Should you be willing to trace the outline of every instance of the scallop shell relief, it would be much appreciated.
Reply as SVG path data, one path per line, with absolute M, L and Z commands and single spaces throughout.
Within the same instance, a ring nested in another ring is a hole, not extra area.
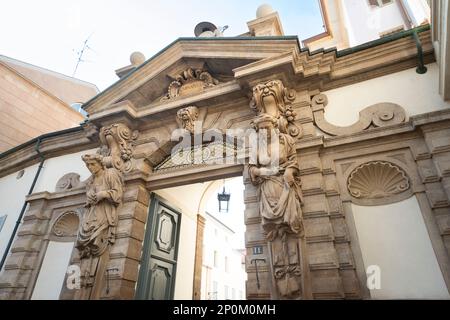
M 400 168 L 392 163 L 380 161 L 375 161 L 361 165 L 352 171 L 348 179 L 348 189 L 351 195 L 356 198 L 363 198 L 372 199 L 385 197 L 400 193 L 410 188 L 409 180 L 405 172 Z

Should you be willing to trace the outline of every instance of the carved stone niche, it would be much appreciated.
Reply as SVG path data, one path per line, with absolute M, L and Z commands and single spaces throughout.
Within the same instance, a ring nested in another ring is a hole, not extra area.
M 409 198 L 412 194 L 412 189 L 410 185 L 410 180 L 404 170 L 398 166 L 392 163 L 384 161 L 372 161 L 363 164 L 354 169 L 349 175 L 347 181 L 347 187 L 349 192 L 352 197 L 352 203 L 363 205 L 380 205 L 394 203 Z
M 80 222 L 79 213 L 75 211 L 71 210 L 63 213 L 59 216 L 53 224 L 50 235 L 50 240 L 54 241 L 65 242 L 71 242 L 76 240 L 78 230 Z
M 206 88 L 215 86 L 215 85 L 219 84 L 219 81 L 213 77 L 210 73 L 204 70 L 200 69 L 188 68 L 182 72 L 175 77 L 174 81 L 169 85 L 167 94 L 161 98 L 161 101 L 165 101 L 181 96 L 201 92 Z

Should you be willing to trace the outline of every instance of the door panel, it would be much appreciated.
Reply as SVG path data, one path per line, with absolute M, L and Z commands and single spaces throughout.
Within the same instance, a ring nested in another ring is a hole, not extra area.
M 151 199 L 141 262 L 141 266 L 139 276 L 136 293 L 136 299 L 161 300 L 166 300 L 173 299 L 176 271 L 179 236 L 181 213 L 171 207 L 163 200 L 153 194 Z

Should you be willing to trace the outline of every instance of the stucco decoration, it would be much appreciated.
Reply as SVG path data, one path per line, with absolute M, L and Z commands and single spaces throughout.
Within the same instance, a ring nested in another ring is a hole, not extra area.
M 293 110 L 292 103 L 296 99 L 296 94 L 295 90 L 288 90 L 280 80 L 272 80 L 270 81 L 264 82 L 257 85 L 253 88 L 253 96 L 249 106 L 259 114 L 265 113 L 269 114 L 277 119 L 277 125 L 280 132 L 291 135 L 293 137 L 302 137 L 301 127 L 295 124 L 297 113 Z
M 132 159 L 134 147 L 134 143 L 138 135 L 138 131 L 133 131 L 123 124 L 120 123 L 102 127 L 99 134 L 102 145 L 98 152 L 100 154 L 105 157 L 103 160 L 107 168 L 113 167 L 122 172 L 129 172 L 132 168 Z
M 80 186 L 80 175 L 76 173 L 67 173 L 59 179 L 56 185 L 55 190 L 56 192 L 60 192 L 69 190 L 77 187 Z
M 213 77 L 210 73 L 204 70 L 200 69 L 188 68 L 176 76 L 175 80 L 170 83 L 167 94 L 161 98 L 161 101 L 165 101 L 181 96 L 200 92 L 204 90 L 205 88 L 212 87 L 220 83 L 219 81 Z
M 262 225 L 266 235 L 270 252 L 270 262 L 275 283 L 275 289 L 280 299 L 298 299 L 302 297 L 302 275 L 300 246 L 302 248 L 300 238 L 304 238 L 304 231 L 301 204 L 302 197 L 298 175 L 299 171 L 294 140 L 289 134 L 283 133 L 277 128 L 280 119 L 271 114 L 263 113 L 255 118 L 253 123 L 257 131 L 265 130 L 269 133 L 266 138 L 266 147 L 259 148 L 255 159 L 250 159 L 249 170 L 249 177 L 258 190 L 259 212 L 262 219 Z M 278 164 L 272 164 L 273 157 L 278 157 Z
M 394 164 L 382 161 L 372 161 L 359 166 L 351 172 L 349 176 L 347 186 L 350 193 L 354 198 L 369 199 L 376 199 L 391 196 L 400 193 L 409 189 L 410 185 L 409 180 L 405 172 L 400 168 Z
M 406 113 L 402 107 L 393 103 L 379 103 L 368 107 L 359 112 L 359 121 L 350 126 L 342 127 L 331 124 L 326 120 L 324 115 L 328 100 L 325 94 L 317 94 L 312 99 L 312 108 L 315 124 L 324 132 L 333 136 L 353 134 L 367 129 L 370 127 L 384 127 L 405 122 L 406 118 Z
M 73 211 L 70 211 L 62 213 L 54 223 L 52 229 L 52 234 L 58 237 L 76 237 L 79 226 L 79 217 L 77 212 Z
M 205 107 L 200 109 L 195 106 L 188 106 L 177 111 L 176 121 L 180 129 L 184 129 L 188 131 L 192 134 L 194 133 L 194 125 L 196 121 L 203 122 L 206 116 L 207 110 Z M 203 127 L 203 123 L 201 127 Z

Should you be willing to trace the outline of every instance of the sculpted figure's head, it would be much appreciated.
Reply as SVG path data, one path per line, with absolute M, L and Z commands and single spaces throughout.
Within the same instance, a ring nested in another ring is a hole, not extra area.
M 180 123 L 182 128 L 192 132 L 194 128 L 194 122 L 198 119 L 199 113 L 199 111 L 197 107 L 193 106 L 191 106 L 178 110 L 177 115 L 178 122 Z
M 85 163 L 90 172 L 94 175 L 95 175 L 99 172 L 104 169 L 103 158 L 104 157 L 98 154 L 88 154 L 82 156 L 82 159 Z

